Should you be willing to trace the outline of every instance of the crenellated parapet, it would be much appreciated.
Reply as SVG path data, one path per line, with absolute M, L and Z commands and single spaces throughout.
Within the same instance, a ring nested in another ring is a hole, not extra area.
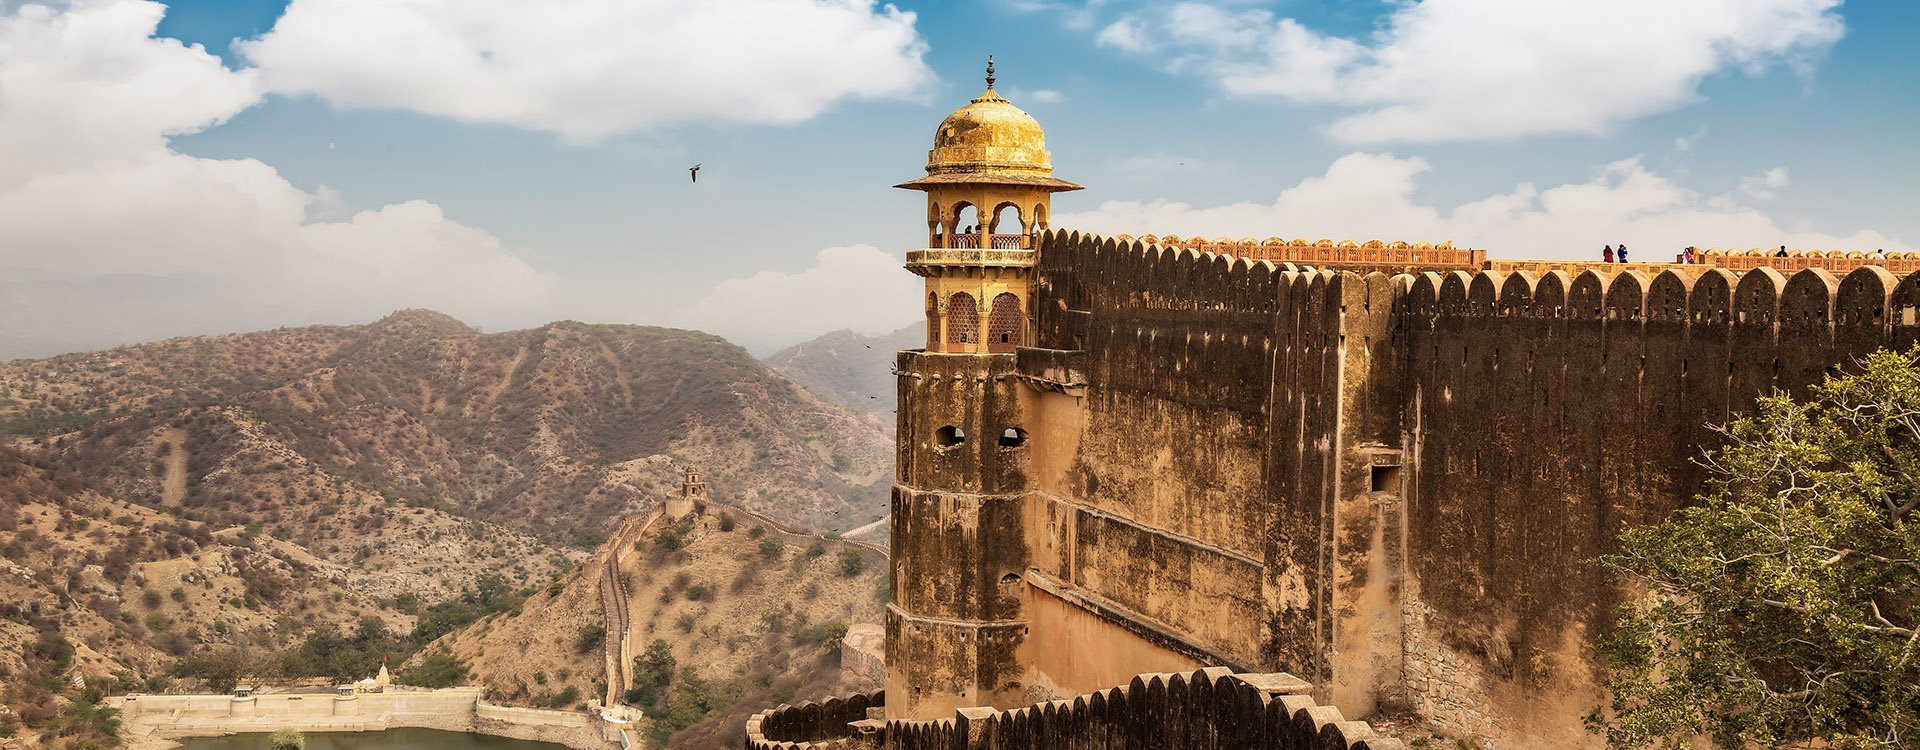
M 1148 245 L 1266 261 L 1336 267 L 1357 267 L 1372 270 L 1424 268 L 1480 268 L 1487 259 L 1486 250 L 1455 248 L 1449 240 L 1437 243 L 1371 240 L 1366 241 L 1298 238 L 1289 240 L 1278 237 L 1233 239 L 1225 236 L 1215 238 L 1144 235 L 1136 239 Z M 1134 236 L 1122 234 L 1113 238 L 1123 243 L 1134 241 Z
M 1224 750 L 1228 748 L 1263 748 L 1329 750 L 1404 750 L 1402 741 L 1380 735 L 1366 722 L 1349 720 L 1337 709 L 1314 701 L 1309 683 L 1284 673 L 1234 674 L 1221 667 L 1186 673 L 1145 674 L 1134 677 L 1127 685 L 1009 710 L 961 708 L 950 717 L 924 721 L 866 720 L 865 709 L 885 700 L 880 693 L 766 710 L 748 720 L 745 750 L 989 750 L 1054 750 L 1061 748 L 1096 750 Z

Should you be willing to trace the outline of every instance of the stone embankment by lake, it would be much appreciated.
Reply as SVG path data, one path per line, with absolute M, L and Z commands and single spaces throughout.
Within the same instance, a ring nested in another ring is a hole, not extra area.
M 170 747 L 179 738 L 271 731 L 285 727 L 308 732 L 354 732 L 406 727 L 435 729 L 559 743 L 575 750 L 619 750 L 632 747 L 632 732 L 623 740 L 620 728 L 588 713 L 501 706 L 483 702 L 478 688 L 464 688 L 355 694 L 161 695 L 132 695 L 108 699 L 110 704 L 122 710 L 123 734 L 134 748 Z

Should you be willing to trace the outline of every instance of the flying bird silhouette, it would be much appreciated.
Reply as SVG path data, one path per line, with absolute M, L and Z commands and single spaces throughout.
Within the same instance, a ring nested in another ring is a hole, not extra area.
M 698 173 L 702 165 L 697 163 L 689 169 L 691 179 L 693 183 L 697 183 Z

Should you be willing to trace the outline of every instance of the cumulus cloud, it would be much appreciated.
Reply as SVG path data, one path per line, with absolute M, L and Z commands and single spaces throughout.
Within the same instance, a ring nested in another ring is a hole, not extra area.
M 488 233 L 448 220 L 434 204 L 412 201 L 357 214 L 342 221 L 316 222 L 309 217 L 340 199 L 326 190 L 308 194 L 256 159 L 200 159 L 171 151 L 167 138 L 219 123 L 259 101 L 253 73 L 230 71 L 202 49 L 151 37 L 165 7 L 145 0 L 74 0 L 58 5 L 0 5 L 0 162 L 0 357 L 40 355 L 157 337 L 329 320 L 366 320 L 397 307 L 431 306 L 484 323 L 507 319 L 544 298 L 553 281 L 508 252 Z
M 1140 22 L 1134 19 L 1121 19 L 1108 24 L 1096 36 L 1096 43 L 1101 46 L 1113 47 L 1128 52 L 1146 52 L 1150 47 L 1146 34 Z
M 1598 167 L 1590 180 L 1541 189 L 1531 184 L 1447 209 L 1419 203 L 1413 199 L 1420 176 L 1431 168 L 1424 159 L 1358 152 L 1336 160 L 1325 173 L 1283 191 L 1272 203 L 1247 202 L 1205 207 L 1170 201 L 1109 201 L 1090 211 L 1056 215 L 1054 225 L 1105 234 L 1164 234 L 1213 236 L 1451 241 L 1456 245 L 1487 249 L 1495 257 L 1572 258 L 1596 257 L 1601 245 L 1627 243 L 1641 259 L 1653 260 L 1690 245 L 1702 247 L 1767 247 L 1781 245 L 1827 249 L 1905 249 L 1910 245 L 1869 229 L 1836 235 L 1790 225 L 1743 201 L 1741 195 L 1702 195 L 1650 170 L 1636 157 Z
M 1550 133 L 1599 134 L 1635 118 L 1675 109 L 1698 99 L 1701 80 L 1730 69 L 1756 74 L 1778 63 L 1803 71 L 1845 34 L 1837 0 L 1609 0 L 1427 0 L 1397 5 L 1380 30 L 1362 40 L 1326 35 L 1264 10 L 1238 10 L 1211 3 L 1188 2 L 1114 22 L 1097 35 L 1098 43 L 1127 51 L 1154 54 L 1176 70 L 1201 72 L 1230 96 L 1263 97 L 1356 110 L 1331 122 L 1328 132 L 1346 142 L 1411 142 L 1492 139 Z
M 915 14 L 863 0 L 562 0 L 294 0 L 270 32 L 239 47 L 272 91 L 312 94 L 342 106 L 414 110 L 435 115 L 549 131 L 578 140 L 681 123 L 791 123 L 811 118 L 839 101 L 913 95 L 931 76 L 921 59 L 927 47 L 914 28 Z
M 1776 167 L 1759 174 L 1748 176 L 1742 179 L 1739 189 L 1741 193 L 1756 200 L 1770 200 L 1776 196 L 1780 190 L 1788 185 L 1790 181 L 1787 171 L 1784 167 Z
M 889 333 L 922 315 L 919 279 L 903 269 L 899 259 L 870 245 L 827 248 L 819 252 L 814 266 L 794 273 L 767 271 L 718 283 L 702 300 L 676 313 L 670 323 L 716 333 L 761 355 L 831 330 L 848 329 L 871 334 Z

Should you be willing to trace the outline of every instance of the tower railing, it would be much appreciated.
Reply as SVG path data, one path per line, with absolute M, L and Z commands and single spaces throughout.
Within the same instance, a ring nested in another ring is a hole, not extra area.
M 978 249 L 982 247 L 984 237 L 985 246 L 994 249 L 1030 249 L 1032 244 L 1031 236 L 1023 234 L 996 234 L 973 233 L 969 234 L 956 234 L 951 237 L 951 249 Z

